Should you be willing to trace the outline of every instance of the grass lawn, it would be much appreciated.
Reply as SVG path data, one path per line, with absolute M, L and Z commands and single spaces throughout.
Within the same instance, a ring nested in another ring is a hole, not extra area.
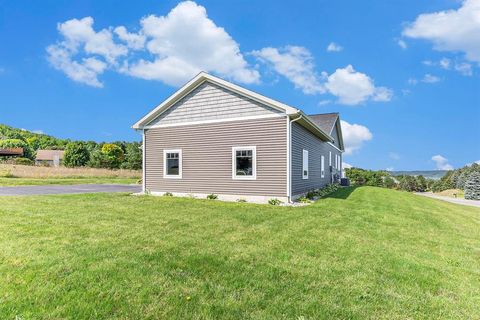
M 0 197 L 0 319 L 108 319 L 330 319 L 334 318 L 353 319 L 480 319 L 480 210 L 392 190 L 369 187 L 341 189 L 332 196 L 309 206 L 296 208 L 167 197 L 138 197 L 121 194 L 71 195 L 22 197 Z
M 0 186 L 10 186 L 33 185 L 61 185 L 84 184 L 135 184 L 138 182 L 138 178 L 127 178 L 105 177 L 65 178 L 15 178 L 17 177 L 8 178 L 0 177 Z

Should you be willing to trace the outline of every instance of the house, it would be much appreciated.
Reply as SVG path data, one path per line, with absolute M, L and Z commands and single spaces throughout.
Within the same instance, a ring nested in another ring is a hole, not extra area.
M 64 151 L 62 150 L 37 150 L 36 154 L 35 163 L 37 165 L 47 165 L 56 167 L 60 166 L 64 156 Z
M 131 127 L 143 132 L 143 190 L 157 196 L 168 192 L 178 195 L 189 195 L 203 198 L 212 193 L 225 200 L 243 199 L 254 202 L 265 202 L 274 197 L 287 203 L 311 190 L 338 181 L 342 168 L 342 153 L 344 149 L 339 113 L 307 115 L 302 111 L 206 73 L 201 72 Z

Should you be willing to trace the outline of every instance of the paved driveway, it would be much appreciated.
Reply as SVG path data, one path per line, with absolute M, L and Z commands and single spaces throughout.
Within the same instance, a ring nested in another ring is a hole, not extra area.
M 34 195 L 69 194 L 94 193 L 124 192 L 134 193 L 141 192 L 142 187 L 140 185 L 98 184 L 85 184 L 83 185 L 53 185 L 31 186 L 0 187 L 0 196 L 21 195 Z
M 460 198 L 455 198 L 438 195 L 434 194 L 430 192 L 418 192 L 414 194 L 428 197 L 445 201 L 458 204 L 465 205 L 469 206 L 480 207 L 480 201 L 478 200 L 468 200 Z

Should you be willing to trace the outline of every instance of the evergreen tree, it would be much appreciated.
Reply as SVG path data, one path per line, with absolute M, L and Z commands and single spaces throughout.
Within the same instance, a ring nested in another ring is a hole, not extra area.
M 472 172 L 468 177 L 465 183 L 465 199 L 476 200 L 480 200 L 480 173 L 478 172 Z

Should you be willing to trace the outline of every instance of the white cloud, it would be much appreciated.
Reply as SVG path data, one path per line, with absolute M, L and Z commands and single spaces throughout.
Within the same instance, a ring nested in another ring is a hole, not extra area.
M 468 63 L 464 62 L 460 63 L 456 63 L 454 67 L 456 71 L 460 72 L 462 75 L 467 76 L 472 76 L 473 72 L 472 69 L 472 65 Z
M 389 157 L 394 160 L 398 160 L 400 159 L 400 155 L 397 153 L 393 152 L 389 152 Z
M 318 105 L 321 106 L 327 105 L 332 103 L 332 101 L 327 99 L 328 100 L 323 100 L 319 101 Z
M 135 50 L 139 50 L 143 48 L 146 40 L 145 35 L 141 34 L 133 33 L 129 33 L 124 26 L 119 26 L 114 29 L 114 31 L 118 36 L 120 39 L 126 42 L 128 47 L 133 49 Z
M 470 166 L 474 163 L 480 165 L 480 160 L 476 160 L 478 161 L 474 161 L 473 163 L 467 163 L 466 166 Z
M 338 44 L 337 44 L 333 42 L 331 42 L 327 47 L 326 51 L 327 50 L 329 52 L 339 52 L 343 50 L 343 47 Z
M 86 17 L 82 19 L 72 19 L 58 25 L 58 30 L 63 39 L 47 48 L 48 59 L 55 68 L 62 71 L 73 80 L 97 87 L 104 86 L 97 77 L 107 69 L 149 80 L 158 80 L 170 85 L 179 86 L 201 71 L 212 72 L 224 77 L 243 83 L 257 83 L 260 78 L 258 71 L 250 67 L 240 51 L 239 46 L 223 28 L 217 26 L 208 16 L 205 8 L 191 1 L 186 1 L 180 3 L 165 16 L 150 15 L 140 20 L 141 28 L 138 33 L 128 32 L 124 26 L 112 27 L 96 32 L 93 28 L 93 17 Z
M 406 48 L 407 50 L 407 45 L 405 41 L 401 39 L 400 38 L 397 42 L 397 43 L 401 48 L 405 50 Z
M 438 82 L 442 80 L 438 77 L 430 74 L 425 74 L 422 80 L 421 81 L 425 83 L 436 83 Z
M 373 136 L 369 129 L 363 125 L 355 124 L 351 124 L 341 119 L 341 125 L 343 138 L 345 146 L 345 154 L 348 155 L 352 154 L 355 151 L 361 148 L 364 142 L 371 140 Z
M 35 129 L 37 130 L 33 130 L 30 132 L 37 134 L 44 134 L 44 131 L 39 129 Z
M 325 88 L 320 82 L 320 77 L 315 71 L 315 67 L 312 55 L 306 48 L 297 46 L 287 46 L 280 49 L 269 47 L 258 50 L 252 52 L 252 55 L 258 58 L 262 61 L 268 64 L 279 74 L 285 77 L 293 83 L 296 88 L 300 89 L 306 94 L 310 94 L 325 93 Z
M 408 82 L 408 84 L 412 85 L 416 85 L 418 82 L 418 80 L 414 78 L 409 78 L 407 82 Z
M 338 97 L 338 102 L 342 104 L 351 105 L 357 105 L 371 99 L 375 101 L 387 101 L 391 100 L 393 93 L 390 89 L 383 87 L 375 87 L 373 80 L 365 74 L 360 72 L 355 71 L 351 64 L 346 67 L 337 69 L 334 73 L 329 76 L 325 86 L 330 93 Z
M 346 169 L 354 167 L 352 165 L 346 162 L 342 162 L 342 168 Z
M 393 171 L 394 171 L 394 167 L 387 167 L 385 170 L 390 172 Z
M 440 67 L 446 70 L 449 70 L 450 69 L 451 61 L 450 59 L 446 58 L 442 58 L 439 62 Z
M 433 160 L 435 162 L 437 170 L 453 170 L 453 166 L 448 163 L 448 159 L 440 155 L 436 155 L 431 158 L 431 160 Z
M 463 52 L 468 60 L 476 62 L 480 64 L 480 0 L 467 0 L 462 3 L 460 8 L 456 10 L 449 10 L 422 14 L 418 16 L 414 22 L 406 26 L 402 33 L 404 36 L 416 39 L 424 39 L 432 42 L 435 50 L 442 51 Z

